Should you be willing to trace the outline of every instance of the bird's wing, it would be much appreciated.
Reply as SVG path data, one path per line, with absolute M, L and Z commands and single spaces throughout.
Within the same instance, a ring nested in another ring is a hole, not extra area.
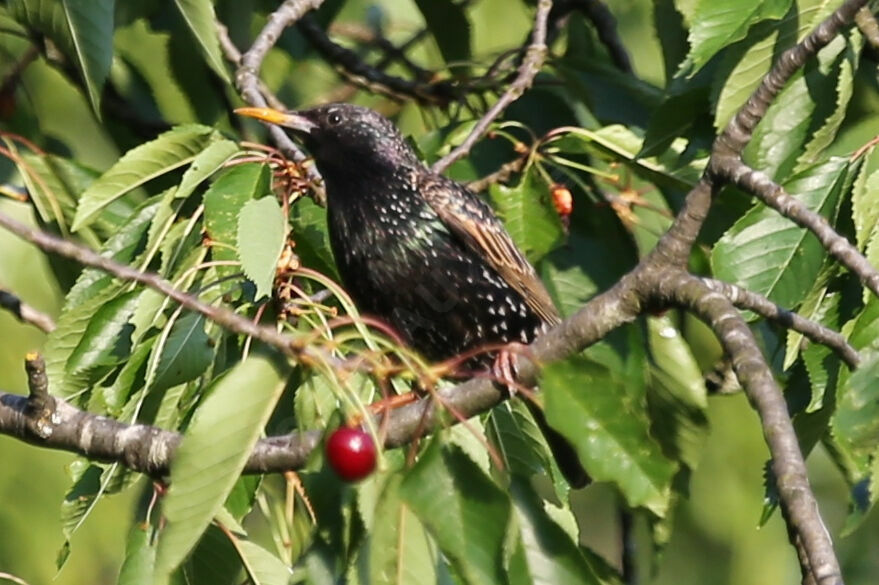
M 520 293 L 528 306 L 547 324 L 554 325 L 560 322 L 560 316 L 547 291 L 534 269 L 514 243 L 505 228 L 487 204 L 466 188 L 451 180 L 441 176 L 423 174 L 419 179 L 419 191 L 447 228 L 487 261 L 490 266 L 515 290 Z

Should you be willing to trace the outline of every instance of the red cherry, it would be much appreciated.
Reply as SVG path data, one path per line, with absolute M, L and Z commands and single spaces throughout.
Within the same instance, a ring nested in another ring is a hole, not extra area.
M 373 441 L 369 434 L 358 428 L 351 428 L 343 427 L 335 430 L 330 436 L 326 444 L 326 452 L 330 465 L 339 477 L 345 481 L 352 482 L 360 480 L 366 477 L 374 470 L 376 463 L 376 449 Z
M 556 183 L 550 186 L 550 188 L 553 204 L 558 214 L 563 217 L 567 217 L 572 213 L 573 207 L 573 199 L 570 191 L 564 184 Z

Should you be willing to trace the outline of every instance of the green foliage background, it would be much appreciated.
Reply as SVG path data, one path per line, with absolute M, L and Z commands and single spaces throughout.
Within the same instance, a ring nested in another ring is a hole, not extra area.
M 709 398 L 710 436 L 690 484 L 691 494 L 677 512 L 671 540 L 647 583 L 670 584 L 703 582 L 736 585 L 799 582 L 799 572 L 778 513 L 759 529 L 764 488 L 762 463 L 767 456 L 755 415 L 742 395 Z M 124 556 L 125 536 L 134 518 L 136 490 L 103 501 L 75 537 L 70 561 L 56 578 L 55 557 L 62 540 L 58 509 L 69 483 L 63 469 L 73 456 L 32 447 L 0 436 L 0 571 L 17 575 L 31 583 L 114 583 Z M 21 84 L 28 97 L 16 105 L 30 115 L 15 117 L 16 125 L 6 129 L 28 136 L 40 132 L 82 164 L 104 170 L 139 139 L 121 129 L 113 136 L 94 118 L 86 95 L 55 69 L 37 61 L 26 70 Z M 140 74 L 151 79 L 158 107 L 157 118 L 173 123 L 198 122 L 231 131 L 230 122 L 203 63 L 193 59 L 190 71 L 175 71 L 138 61 L 147 51 L 131 39 L 149 39 L 157 51 L 194 51 L 192 44 L 163 34 L 137 36 L 138 19 L 118 27 L 117 48 L 134 64 L 142 63 Z M 56 315 L 62 299 L 42 255 L 0 231 L 0 284 L 41 309 Z M 487 54 L 520 43 L 530 26 L 530 14 L 522 5 L 504 0 L 482 0 L 471 13 L 473 55 Z M 620 35 L 630 50 L 637 75 L 660 86 L 665 82 L 658 40 L 652 35 L 651 2 L 644 0 L 614 1 L 612 8 L 620 22 Z M 606 486 L 596 485 L 575 496 L 574 510 L 592 529 L 587 544 L 617 564 L 616 495 Z M 854 533 L 838 541 L 838 549 L 848 584 L 873 584 L 879 577 L 879 519 L 875 511 Z M 25 352 L 43 344 L 43 336 L 0 311 L 0 389 L 25 392 L 22 358 Z M 337 84 L 335 74 L 322 62 L 269 59 L 264 70 L 267 83 L 276 87 L 280 78 L 296 74 L 310 83 L 286 88 L 279 96 L 290 103 L 309 103 Z M 809 459 L 811 477 L 831 532 L 837 534 L 845 520 L 848 489 L 820 448 Z M 415 30 L 422 21 L 415 3 L 388 0 L 377 2 L 347 1 L 337 20 L 361 21 L 382 11 Z M 429 129 L 414 105 L 403 109 L 398 120 L 405 134 L 421 136 Z M 845 135 L 833 148 L 842 153 L 865 141 L 868 130 L 858 127 Z M 874 83 L 871 90 L 856 96 L 855 107 L 867 111 L 879 105 Z M 438 63 L 437 49 L 427 45 L 413 53 L 414 58 L 430 64 Z M 219 12 L 247 11 L 249 3 L 218 2 Z M 20 207 L 0 199 L 0 209 L 24 218 Z M 462 178 L 475 173 L 464 162 L 454 170 Z M 8 163 L 0 160 L 0 174 L 9 173 Z M 360 96 L 363 103 L 375 103 L 377 98 Z M 638 552 L 648 563 L 649 551 Z M 113 71 L 123 80 L 125 72 Z M 0 47 L 15 53 L 16 47 Z M 233 29 L 232 35 L 247 35 Z

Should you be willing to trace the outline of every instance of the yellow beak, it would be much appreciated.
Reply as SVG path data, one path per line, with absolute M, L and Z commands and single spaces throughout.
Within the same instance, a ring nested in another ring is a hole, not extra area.
M 257 119 L 261 121 L 292 129 L 295 131 L 307 134 L 311 132 L 317 125 L 307 118 L 299 114 L 291 112 L 284 112 L 270 108 L 260 107 L 243 107 L 233 110 L 236 114 Z

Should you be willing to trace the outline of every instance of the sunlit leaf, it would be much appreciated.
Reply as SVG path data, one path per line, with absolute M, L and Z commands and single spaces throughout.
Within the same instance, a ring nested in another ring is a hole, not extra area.
M 284 243 L 286 232 L 286 221 L 277 199 L 271 195 L 260 199 L 247 201 L 241 210 L 238 221 L 237 248 L 245 274 L 256 286 L 256 299 L 270 295 L 278 262 Z
M 401 487 L 402 497 L 436 541 L 443 553 L 466 582 L 476 585 L 491 585 L 503 582 L 502 556 L 507 523 L 511 506 L 508 496 L 483 473 L 465 454 L 455 447 L 445 449 L 436 440 L 406 477 Z
M 197 125 L 180 126 L 161 135 L 156 139 L 136 147 L 128 152 L 102 176 L 93 182 L 81 196 L 71 230 L 76 231 L 91 222 L 100 210 L 122 195 L 154 178 L 191 162 L 213 139 L 215 131 L 209 127 Z
M 657 443 L 649 436 L 647 416 L 633 405 L 618 381 L 614 380 L 606 369 L 580 356 L 547 365 L 541 373 L 540 385 L 545 397 L 545 407 L 547 419 L 552 427 L 564 435 L 576 449 L 580 459 L 589 475 L 596 481 L 610 481 L 617 485 L 630 505 L 645 507 L 658 516 L 663 516 L 667 512 L 672 477 L 677 467 L 663 455 Z
M 229 495 L 283 388 L 285 380 L 283 370 L 271 357 L 252 355 L 217 380 L 196 413 L 176 453 L 171 469 L 171 487 L 164 501 L 164 513 L 168 523 L 160 537 L 156 562 L 157 575 L 168 575 L 188 554 Z

